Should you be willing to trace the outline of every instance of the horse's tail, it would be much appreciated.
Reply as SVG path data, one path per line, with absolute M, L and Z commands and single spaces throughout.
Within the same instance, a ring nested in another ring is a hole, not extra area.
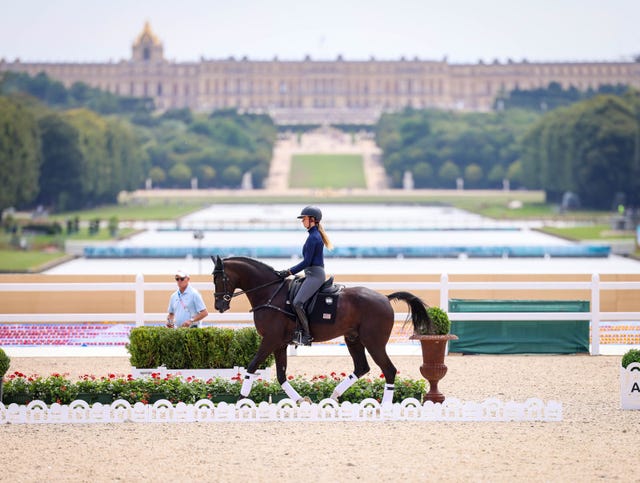
M 414 332 L 423 334 L 432 333 L 432 322 L 428 314 L 428 306 L 424 301 L 414 294 L 407 292 L 395 292 L 386 296 L 390 301 L 395 300 L 401 300 L 407 303 L 410 309 L 409 317 L 407 319 L 404 323 L 408 322 L 410 317 L 412 321 L 414 329 Z

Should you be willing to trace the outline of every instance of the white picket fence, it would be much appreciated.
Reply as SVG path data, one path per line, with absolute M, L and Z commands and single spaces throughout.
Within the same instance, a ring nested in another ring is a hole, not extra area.
M 548 281 L 530 282 L 511 281 L 507 282 L 484 281 L 470 282 L 450 282 L 447 274 L 442 274 L 439 282 L 340 282 L 347 286 L 365 286 L 378 291 L 411 291 L 426 290 L 439 292 L 439 306 L 446 310 L 448 306 L 449 294 L 452 290 L 483 291 L 491 290 L 500 291 L 527 290 L 532 291 L 557 291 L 583 290 L 590 292 L 590 312 L 537 312 L 533 315 L 527 312 L 449 313 L 450 320 L 483 321 L 570 320 L 589 320 L 591 328 L 591 355 L 600 355 L 600 321 L 640 321 L 640 312 L 600 312 L 601 292 L 607 290 L 631 290 L 640 292 L 640 282 L 602 282 L 598 274 L 593 274 L 590 282 L 552 282 Z M 81 313 L 47 314 L 20 313 L 14 314 L 0 314 L 0 323 L 43 322 L 135 322 L 136 326 L 142 326 L 147 322 L 165 321 L 166 313 L 144 313 L 144 291 L 161 291 L 170 292 L 175 290 L 175 282 L 145 282 L 142 274 L 138 274 L 134 282 L 50 283 L 0 283 L 0 291 L 9 292 L 50 292 L 135 291 L 135 313 Z M 212 310 L 203 323 L 248 322 L 252 320 L 252 313 L 216 313 Z M 193 286 L 205 294 L 212 291 L 212 284 L 208 282 L 192 282 Z M 396 313 L 396 320 L 405 320 L 407 313 Z
M 0 402 L 0 425 L 5 424 L 117 423 L 132 422 L 140 423 L 237 422 L 266 422 L 270 421 L 295 422 L 321 421 L 325 422 L 400 421 L 469 421 L 484 422 L 534 421 L 560 422 L 563 418 L 562 402 L 554 401 L 545 402 L 538 398 L 530 398 L 523 402 L 507 401 L 491 398 L 482 402 L 464 401 L 454 398 L 447 398 L 443 403 L 421 402 L 413 398 L 406 399 L 399 403 L 381 405 L 376 399 L 368 398 L 359 403 L 337 402 L 328 398 L 316 403 L 303 402 L 299 405 L 288 399 L 275 403 L 261 402 L 257 404 L 246 398 L 234 404 L 220 403 L 216 406 L 211 400 L 201 400 L 193 404 L 175 403 L 162 399 L 151 405 L 138 402 L 133 405 L 121 399 L 109 404 L 96 403 L 91 406 L 85 401 L 77 400 L 67 405 L 54 404 L 48 405 L 42 401 L 36 400 L 24 405 L 11 404 L 6 407 Z

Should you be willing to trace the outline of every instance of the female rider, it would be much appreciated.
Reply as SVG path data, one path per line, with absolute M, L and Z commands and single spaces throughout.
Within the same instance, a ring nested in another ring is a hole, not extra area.
M 321 210 L 314 206 L 306 206 L 297 218 L 302 220 L 303 226 L 308 230 L 308 236 L 302 249 L 303 260 L 289 269 L 278 271 L 278 275 L 283 278 L 303 270 L 305 275 L 303 282 L 293 301 L 293 306 L 302 327 L 302 332 L 297 342 L 301 345 L 311 345 L 313 338 L 311 337 L 307 315 L 304 309 L 304 304 L 320 287 L 325 282 L 324 259 L 324 246 L 331 250 L 333 246 L 320 223 L 322 216 Z

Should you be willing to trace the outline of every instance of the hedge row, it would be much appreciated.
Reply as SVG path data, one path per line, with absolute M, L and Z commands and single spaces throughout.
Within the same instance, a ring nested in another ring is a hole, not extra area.
M 137 327 L 130 332 L 130 340 L 126 347 L 130 355 L 131 366 L 138 368 L 152 368 L 164 366 L 171 369 L 212 369 L 231 368 L 236 366 L 247 367 L 257 352 L 261 339 L 255 328 L 251 327 L 239 329 L 219 328 L 211 327 L 199 329 L 191 329 L 187 328 L 171 329 L 164 327 Z M 271 354 L 267 359 L 258 369 L 263 369 L 273 364 L 275 358 Z

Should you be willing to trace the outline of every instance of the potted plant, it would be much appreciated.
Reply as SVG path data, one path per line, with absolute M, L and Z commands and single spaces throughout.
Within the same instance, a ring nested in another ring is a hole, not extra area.
M 0 402 L 2 401 L 3 393 L 3 380 L 4 376 L 8 370 L 10 365 L 10 358 L 6 354 L 2 348 L 0 348 Z
M 241 380 L 240 376 L 236 376 L 230 380 L 225 378 L 216 377 L 208 380 L 207 379 L 205 387 L 206 387 L 207 398 L 211 399 L 215 403 L 224 402 L 231 403 L 235 402 L 239 399 L 241 386 Z
M 4 392 L 3 397 L 3 401 L 5 405 L 12 403 L 25 404 L 33 399 L 32 384 L 33 378 L 16 371 L 8 376 L 3 389 Z
M 621 362 L 621 375 L 620 379 L 621 385 L 621 403 L 622 409 L 640 409 L 640 349 L 631 349 L 623 355 Z
M 440 403 L 445 400 L 445 396 L 438 390 L 438 383 L 446 374 L 448 369 L 444 362 L 448 340 L 454 340 L 458 338 L 456 335 L 450 334 L 451 323 L 447 313 L 439 307 L 429 307 L 427 311 L 429 318 L 428 322 L 421 326 L 417 327 L 410 339 L 420 340 L 422 351 L 423 363 L 419 369 L 424 378 L 429 382 L 430 388 L 423 399 L 436 403 Z

